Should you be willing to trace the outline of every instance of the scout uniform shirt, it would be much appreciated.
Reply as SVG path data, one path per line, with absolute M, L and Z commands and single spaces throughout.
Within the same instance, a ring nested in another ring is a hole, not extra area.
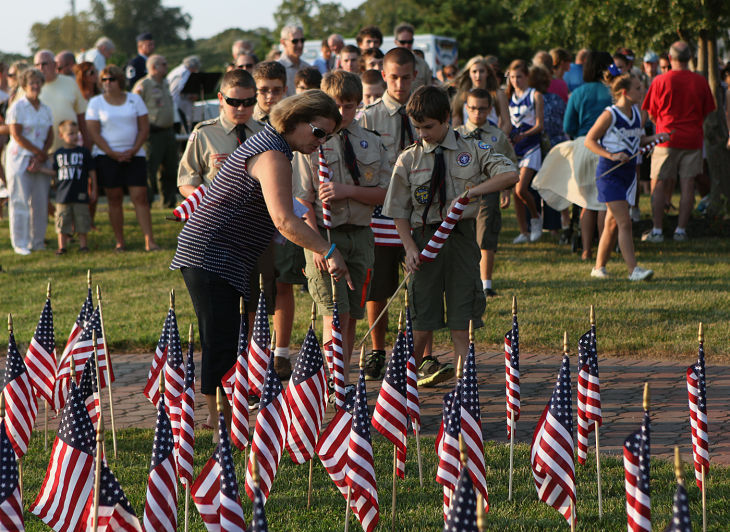
M 208 187 L 226 159 L 239 145 L 235 125 L 227 119 L 222 112 L 219 117 L 198 123 L 190 135 L 180 163 L 177 182 L 178 186 L 188 185 L 197 186 L 203 183 Z M 264 125 L 252 118 L 245 123 L 246 133 L 247 138 L 257 133 L 263 129 Z
M 416 62 L 415 68 L 416 70 L 416 75 L 412 84 L 412 92 L 422 86 L 431 86 L 433 83 L 433 75 L 431 70 L 425 60 L 415 53 L 414 55 Z
M 366 187 L 377 186 L 387 190 L 391 174 L 386 152 L 378 135 L 361 127 L 353 121 L 345 130 L 352 145 L 360 175 L 358 179 L 359 183 L 355 182 L 346 164 L 342 133 L 335 135 L 322 146 L 325 158 L 330 171 L 330 179 L 334 182 Z M 296 152 L 292 163 L 294 192 L 295 196 L 313 204 L 318 226 L 324 227 L 321 201 L 318 194 L 319 182 L 319 159 L 318 150 L 308 155 Z M 333 228 L 346 224 L 365 226 L 370 224 L 373 206 L 348 198 L 340 200 L 330 200 L 331 219 Z
M 139 94 L 148 109 L 149 119 L 150 125 L 159 128 L 168 128 L 172 126 L 174 122 L 174 106 L 172 97 L 167 80 L 164 77 L 160 83 L 151 77 L 147 76 L 136 83 L 132 92 Z
M 466 124 L 458 127 L 457 131 L 461 136 L 474 138 L 479 141 L 483 141 L 487 144 L 497 153 L 504 155 L 516 165 L 518 160 L 513 147 L 506 136 L 503 131 L 487 122 L 479 127 L 467 120 Z
M 252 116 L 254 120 L 261 122 L 269 123 L 269 113 L 267 113 L 260 107 L 258 103 L 256 103 Z
M 427 224 L 439 224 L 446 215 L 452 201 L 467 189 L 480 183 L 492 176 L 517 170 L 508 158 L 495 152 L 486 142 L 460 136 L 450 128 L 440 145 L 444 150 L 446 196 L 443 209 L 439 208 L 438 192 L 428 212 Z M 409 219 L 412 229 L 423 225 L 421 218 L 428 201 L 429 188 L 434 164 L 434 151 L 439 145 L 419 141 L 402 152 L 394 168 L 384 207 L 384 214 L 396 218 Z M 471 201 L 464 211 L 462 219 L 475 218 L 478 210 L 478 201 Z
M 401 150 L 400 144 L 402 119 L 398 111 L 402 108 L 405 113 L 405 104 L 400 104 L 393 98 L 386 91 L 380 99 L 371 104 L 366 107 L 362 116 L 359 121 L 360 126 L 376 131 L 381 136 L 382 142 L 388 152 L 389 164 L 391 168 L 395 165 L 396 160 Z M 404 139 L 405 146 L 412 144 L 406 132 Z M 411 129 L 414 141 L 416 135 L 415 130 L 411 123 Z

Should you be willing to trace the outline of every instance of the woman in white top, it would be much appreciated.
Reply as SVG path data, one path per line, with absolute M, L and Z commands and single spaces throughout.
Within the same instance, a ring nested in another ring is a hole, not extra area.
M 108 65 L 101 71 L 102 94 L 93 97 L 89 102 L 86 113 L 87 127 L 94 143 L 93 154 L 95 158 L 97 175 L 108 199 L 110 220 L 116 241 L 116 251 L 120 252 L 125 251 L 123 228 L 123 210 L 124 186 L 128 188 L 131 200 L 135 208 L 136 216 L 145 238 L 145 250 L 152 251 L 160 249 L 153 239 L 150 209 L 147 197 L 147 187 L 145 155 L 143 145 L 149 134 L 149 124 L 147 108 L 139 96 L 123 90 L 126 82 L 123 70 L 115 65 Z
M 48 201 L 50 185 L 50 178 L 38 171 L 39 166 L 45 163 L 48 158 L 48 152 L 53 140 L 53 121 L 50 108 L 40 102 L 39 96 L 44 80 L 43 74 L 37 69 L 29 69 L 23 72 L 19 84 L 24 93 L 8 110 L 6 121 L 9 126 L 11 136 L 6 155 L 6 175 L 9 192 L 9 210 L 11 242 L 16 253 L 27 256 L 33 250 L 42 250 L 45 246 L 44 242 L 48 215 Z

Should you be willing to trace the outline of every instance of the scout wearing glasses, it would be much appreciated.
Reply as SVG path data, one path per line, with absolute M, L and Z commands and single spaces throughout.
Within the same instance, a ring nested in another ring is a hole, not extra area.
M 394 218 L 406 255 L 406 270 L 413 272 L 408 284 L 414 328 L 414 354 L 419 371 L 419 384 L 429 385 L 448 380 L 454 373 L 453 366 L 420 357 L 433 330 L 448 327 L 451 331 L 455 357 L 466 356 L 469 320 L 474 320 L 475 326 L 481 326 L 481 316 L 485 308 L 485 300 L 479 280 L 479 249 L 476 242 L 475 221 L 479 201 L 471 201 L 433 262 L 420 263 L 419 254 L 446 216 L 453 202 L 467 190 L 469 199 L 501 190 L 516 183 L 518 179 L 516 168 L 510 160 L 494 151 L 485 141 L 462 137 L 451 128 L 449 122 L 450 105 L 446 93 L 438 87 L 417 88 L 408 102 L 407 111 L 421 139 L 401 153 L 395 166 L 384 205 L 384 213 Z
M 343 278 L 337 284 L 337 301 L 344 342 L 345 368 L 348 368 L 354 340 L 356 321 L 364 317 L 364 297 L 367 293 L 369 274 L 372 270 L 374 261 L 374 237 L 369 225 L 374 206 L 383 202 L 390 179 L 390 167 L 387 154 L 378 135 L 359 126 L 353 119 L 362 98 L 362 84 L 357 75 L 340 70 L 326 74 L 321 89 L 336 102 L 342 115 L 340 133 L 334 136 L 321 147 L 329 173 L 329 184 L 320 184 L 319 174 L 320 168 L 318 152 L 307 155 L 296 153 L 293 162 L 293 181 L 295 196 L 310 209 L 305 218 L 308 224 L 327 238 L 322 209 L 323 198 L 329 205 L 331 223 L 330 238 L 344 256 L 355 290 L 349 290 Z M 323 327 L 323 343 L 330 339 L 333 308 L 331 282 L 323 256 L 305 250 L 307 279 L 309 291 L 324 318 Z
M 257 102 L 253 112 L 253 116 L 257 121 L 269 123 L 269 115 L 274 105 L 283 99 L 286 93 L 287 75 L 286 69 L 281 63 L 274 61 L 266 61 L 257 64 L 254 69 L 253 73 L 253 77 L 255 81 Z

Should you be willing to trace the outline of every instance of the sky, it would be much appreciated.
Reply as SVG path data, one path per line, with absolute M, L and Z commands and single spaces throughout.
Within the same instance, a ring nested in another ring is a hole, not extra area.
M 213 36 L 221 31 L 231 27 L 246 29 L 261 27 L 275 27 L 273 15 L 281 1 L 262 2 L 257 0 L 163 0 L 163 6 L 179 6 L 192 17 L 190 31 L 191 37 L 195 39 Z M 1 0 L 0 5 L 3 12 L 3 27 L 0 33 L 0 52 L 30 54 L 29 40 L 30 28 L 36 22 L 46 23 L 52 19 L 70 12 L 70 0 L 33 0 L 33 9 L 27 9 L 22 3 L 11 0 Z M 76 0 L 76 12 L 87 10 L 90 4 L 90 0 Z M 361 4 L 363 0 L 339 0 L 348 10 Z M 234 11 L 238 5 L 243 13 L 237 17 Z

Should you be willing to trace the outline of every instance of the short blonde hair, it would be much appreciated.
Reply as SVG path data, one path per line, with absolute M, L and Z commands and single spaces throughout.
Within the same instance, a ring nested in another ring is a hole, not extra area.
M 24 89 L 35 79 L 39 80 L 42 86 L 45 82 L 45 77 L 39 69 L 33 68 L 27 68 L 21 73 L 19 81 L 19 86 Z
M 341 70 L 337 70 L 327 73 L 324 77 L 321 84 L 322 90 L 329 96 L 334 99 L 340 99 L 346 101 L 353 101 L 359 104 L 362 100 L 362 95 L 363 91 L 361 79 L 355 74 Z
M 297 125 L 302 122 L 309 123 L 316 117 L 328 118 L 335 122 L 335 129 L 339 128 L 342 118 L 335 101 L 322 91 L 317 89 L 312 89 L 286 98 L 273 107 L 270 116 L 271 125 L 281 134 L 289 133 L 294 130 Z

